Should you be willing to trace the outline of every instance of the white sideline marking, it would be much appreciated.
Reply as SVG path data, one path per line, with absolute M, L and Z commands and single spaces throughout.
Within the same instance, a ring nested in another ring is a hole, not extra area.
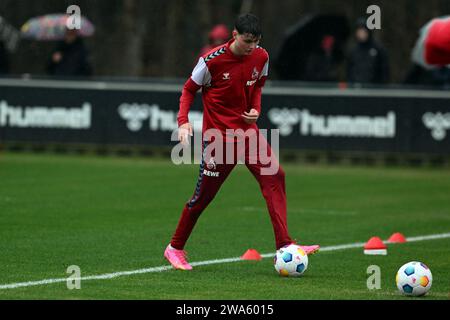
M 88 276 L 79 278 L 70 278 L 71 281 L 78 280 L 97 280 L 110 279 L 122 276 L 133 275 L 138 274 L 160 272 L 172 270 L 172 266 L 167 265 L 165 266 L 155 267 L 135 270 L 127 271 Z M 5 289 L 13 289 L 23 287 L 35 286 L 55 283 L 66 282 L 68 278 L 57 278 L 53 279 L 48 279 L 37 281 L 33 281 L 16 283 L 0 285 L 0 290 Z M 322 252 L 341 250 L 363 247 L 365 243 L 363 242 L 348 244 L 323 247 L 319 250 Z M 196 266 L 216 264 L 244 261 L 239 256 L 234 258 L 220 259 L 196 262 L 191 263 L 192 266 Z M 442 234 L 438 234 L 405 238 L 409 242 L 439 239 L 450 238 L 450 233 L 446 233 Z M 269 253 L 260 255 L 264 258 L 273 257 L 275 253 Z M 390 243 L 386 239 L 385 243 Z

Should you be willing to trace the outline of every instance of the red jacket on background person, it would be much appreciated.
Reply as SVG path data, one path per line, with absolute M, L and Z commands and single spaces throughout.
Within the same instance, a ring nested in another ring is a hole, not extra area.
M 204 46 L 201 50 L 200 52 L 200 56 L 202 56 L 216 47 L 226 43 L 230 38 L 230 33 L 227 27 L 223 24 L 219 24 L 215 26 L 214 26 L 212 30 L 210 31 L 208 36 L 209 42 L 209 44 Z

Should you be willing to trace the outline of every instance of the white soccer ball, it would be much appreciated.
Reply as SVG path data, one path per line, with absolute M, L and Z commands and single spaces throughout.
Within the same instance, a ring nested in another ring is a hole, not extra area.
M 276 253 L 274 260 L 274 266 L 277 272 L 282 276 L 292 276 L 294 277 L 302 275 L 307 269 L 308 265 L 308 257 L 304 250 L 300 246 L 293 244 L 282 247 Z
M 430 269 L 424 264 L 416 261 L 412 261 L 405 264 L 398 270 L 396 277 L 396 283 L 398 288 L 402 294 L 409 296 L 422 296 L 426 294 L 430 289 L 432 284 L 432 274 Z

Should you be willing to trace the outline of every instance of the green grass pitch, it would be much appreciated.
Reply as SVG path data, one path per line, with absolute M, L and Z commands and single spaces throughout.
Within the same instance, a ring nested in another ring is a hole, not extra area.
M 67 277 L 66 268 L 71 265 L 80 266 L 82 277 L 168 265 L 162 254 L 177 224 L 182 207 L 194 191 L 198 170 L 198 165 L 175 166 L 170 161 L 144 159 L 15 154 L 0 154 L 0 285 Z M 308 270 L 301 278 L 281 278 L 275 271 L 271 257 L 258 261 L 245 261 L 197 266 L 191 273 L 172 270 L 123 276 L 111 279 L 81 281 L 81 289 L 68 290 L 65 282 L 0 290 L 0 299 L 261 299 L 410 299 L 399 294 L 395 285 L 395 273 L 401 265 L 412 260 L 422 261 L 429 266 L 433 274 L 433 285 L 428 295 L 420 299 L 449 299 L 450 285 L 450 238 L 388 245 L 388 256 L 365 256 L 362 248 L 320 252 L 310 258 Z M 301 243 L 309 244 L 318 243 L 323 247 L 367 241 L 373 235 L 386 239 L 394 232 L 401 232 L 410 237 L 450 232 L 450 171 L 444 169 L 331 167 L 285 164 L 288 201 L 288 220 L 291 235 Z M 265 204 L 256 181 L 244 166 L 239 166 L 232 173 L 213 202 L 202 215 L 186 247 L 191 262 L 238 257 L 251 247 L 265 254 L 274 252 L 273 234 Z M 381 272 L 381 290 L 368 290 L 366 285 L 369 265 L 379 265 Z

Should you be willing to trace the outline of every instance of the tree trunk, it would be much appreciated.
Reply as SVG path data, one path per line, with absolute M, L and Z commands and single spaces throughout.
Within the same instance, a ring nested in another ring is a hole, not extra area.
M 166 13 L 166 20 L 167 24 L 165 29 L 161 31 L 165 41 L 161 43 L 164 46 L 162 63 L 163 67 L 163 72 L 164 76 L 174 76 L 177 71 L 177 67 L 178 63 L 177 58 L 179 58 L 182 53 L 182 50 L 180 50 L 178 45 L 181 41 L 181 37 L 183 36 L 183 30 L 179 30 L 177 27 L 180 22 L 182 15 L 183 0 L 169 0 Z
M 126 74 L 129 76 L 141 76 L 141 72 L 143 67 L 142 47 L 143 33 L 145 29 L 145 22 L 142 18 L 142 13 L 139 9 L 139 5 L 137 0 L 123 0 L 123 9 L 122 13 L 121 26 L 118 28 L 119 38 L 122 44 L 118 52 L 117 61 L 120 61 L 120 65 L 118 74 Z

